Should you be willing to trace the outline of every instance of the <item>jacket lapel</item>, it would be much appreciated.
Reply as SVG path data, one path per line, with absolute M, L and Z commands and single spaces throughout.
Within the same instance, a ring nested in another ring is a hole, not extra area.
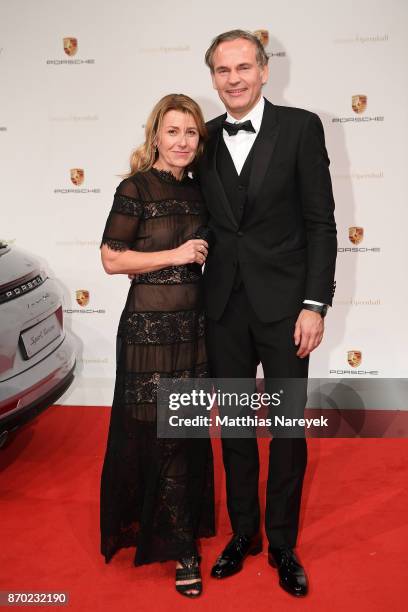
M 279 127 L 276 108 L 265 98 L 265 106 L 260 130 L 253 146 L 253 157 L 248 189 L 248 202 L 250 206 L 249 212 L 260 190 L 268 168 L 272 160 L 274 150 L 279 134 Z M 205 191 L 208 195 L 208 204 L 210 209 L 212 204 L 221 206 L 229 222 L 237 229 L 239 225 L 226 195 L 216 167 L 216 159 L 219 142 L 222 135 L 222 123 L 226 117 L 226 113 L 215 120 L 212 126 L 209 139 L 207 143 L 204 156 L 205 162 Z M 217 210 L 212 209 L 212 214 L 217 215 Z
M 268 167 L 272 159 L 273 152 L 276 144 L 279 133 L 279 126 L 276 109 L 272 103 L 265 99 L 265 106 L 261 125 L 259 133 L 254 143 L 253 148 L 254 146 L 252 165 L 248 189 L 248 200 L 251 205 L 260 191 Z
M 222 135 L 221 125 L 227 114 L 220 117 L 218 122 L 213 128 L 208 142 L 207 142 L 205 155 L 206 161 L 205 191 L 209 194 L 208 203 L 213 202 L 221 206 L 230 223 L 236 228 L 238 228 L 238 223 L 233 212 L 223 187 L 216 165 L 217 153 L 220 139 Z M 217 211 L 212 211 L 215 217 Z

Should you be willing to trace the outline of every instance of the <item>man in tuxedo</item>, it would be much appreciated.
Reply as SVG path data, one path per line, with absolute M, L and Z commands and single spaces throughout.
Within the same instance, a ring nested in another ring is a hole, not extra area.
M 215 236 L 215 244 L 209 251 L 204 273 L 209 361 L 213 377 L 226 379 L 255 378 L 258 364 L 262 363 L 265 379 L 307 379 L 309 354 L 320 344 L 323 336 L 325 314 L 334 294 L 334 277 L 337 246 L 333 196 L 323 129 L 319 116 L 305 110 L 274 105 L 262 96 L 262 88 L 268 77 L 268 57 L 260 41 L 248 31 L 235 30 L 216 36 L 204 57 L 210 69 L 213 84 L 227 112 L 208 123 L 209 139 L 200 164 L 200 179 L 209 215 L 209 226 Z M 307 595 L 308 585 L 306 574 L 293 550 L 296 544 L 302 487 L 307 458 L 305 437 L 276 437 L 270 441 L 269 466 L 266 497 L 265 528 L 269 543 L 269 564 L 278 569 L 280 586 L 295 596 Z M 227 503 L 233 535 L 212 569 L 212 576 L 223 579 L 241 570 L 246 556 L 261 551 L 258 487 L 259 461 L 256 437 L 236 438 L 224 437 L 222 441 L 223 460 L 226 473 Z

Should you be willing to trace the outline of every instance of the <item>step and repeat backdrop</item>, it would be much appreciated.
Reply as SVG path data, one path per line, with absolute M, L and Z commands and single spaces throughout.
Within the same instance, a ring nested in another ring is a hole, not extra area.
M 127 171 L 130 151 L 143 140 L 145 121 L 154 104 L 163 95 L 173 92 L 189 94 L 199 102 L 207 120 L 223 112 L 203 56 L 215 34 L 239 27 L 260 33 L 270 58 L 270 79 L 263 93 L 273 103 L 305 108 L 319 114 L 324 125 L 334 188 L 339 247 L 334 306 L 327 316 L 325 341 L 311 360 L 311 376 L 326 378 L 374 379 L 408 377 L 406 310 L 408 306 L 408 289 L 406 280 L 408 211 L 407 200 L 407 123 L 408 91 L 406 70 L 408 5 L 404 0 L 350 1 L 320 0 L 279 2 L 275 0 L 229 1 L 157 0 L 153 3 L 131 0 L 32 0 L 0 0 L 0 64 L 1 238 L 47 260 L 51 273 L 60 280 L 64 293 L 65 324 L 76 339 L 78 356 L 76 381 L 61 401 L 68 404 L 110 405 L 115 375 L 115 334 L 130 282 L 126 277 L 106 275 L 100 263 L 99 243 L 120 175 Z

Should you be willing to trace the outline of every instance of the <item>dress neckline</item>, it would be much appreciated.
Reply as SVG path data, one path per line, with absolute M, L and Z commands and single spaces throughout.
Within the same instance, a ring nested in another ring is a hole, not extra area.
M 185 174 L 182 179 L 178 180 L 170 170 L 165 170 L 156 168 L 151 166 L 151 170 L 157 177 L 166 182 L 174 184 L 185 184 L 186 180 L 188 180 L 188 174 Z

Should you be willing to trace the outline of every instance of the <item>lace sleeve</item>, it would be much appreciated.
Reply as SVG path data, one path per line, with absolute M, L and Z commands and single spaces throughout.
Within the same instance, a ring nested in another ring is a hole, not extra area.
M 128 178 L 121 182 L 116 191 L 111 209 L 106 223 L 101 242 L 100 247 L 105 244 L 112 250 L 123 251 L 130 249 L 135 239 L 138 227 L 143 210 L 143 206 L 139 198 L 137 187 L 132 179 Z

